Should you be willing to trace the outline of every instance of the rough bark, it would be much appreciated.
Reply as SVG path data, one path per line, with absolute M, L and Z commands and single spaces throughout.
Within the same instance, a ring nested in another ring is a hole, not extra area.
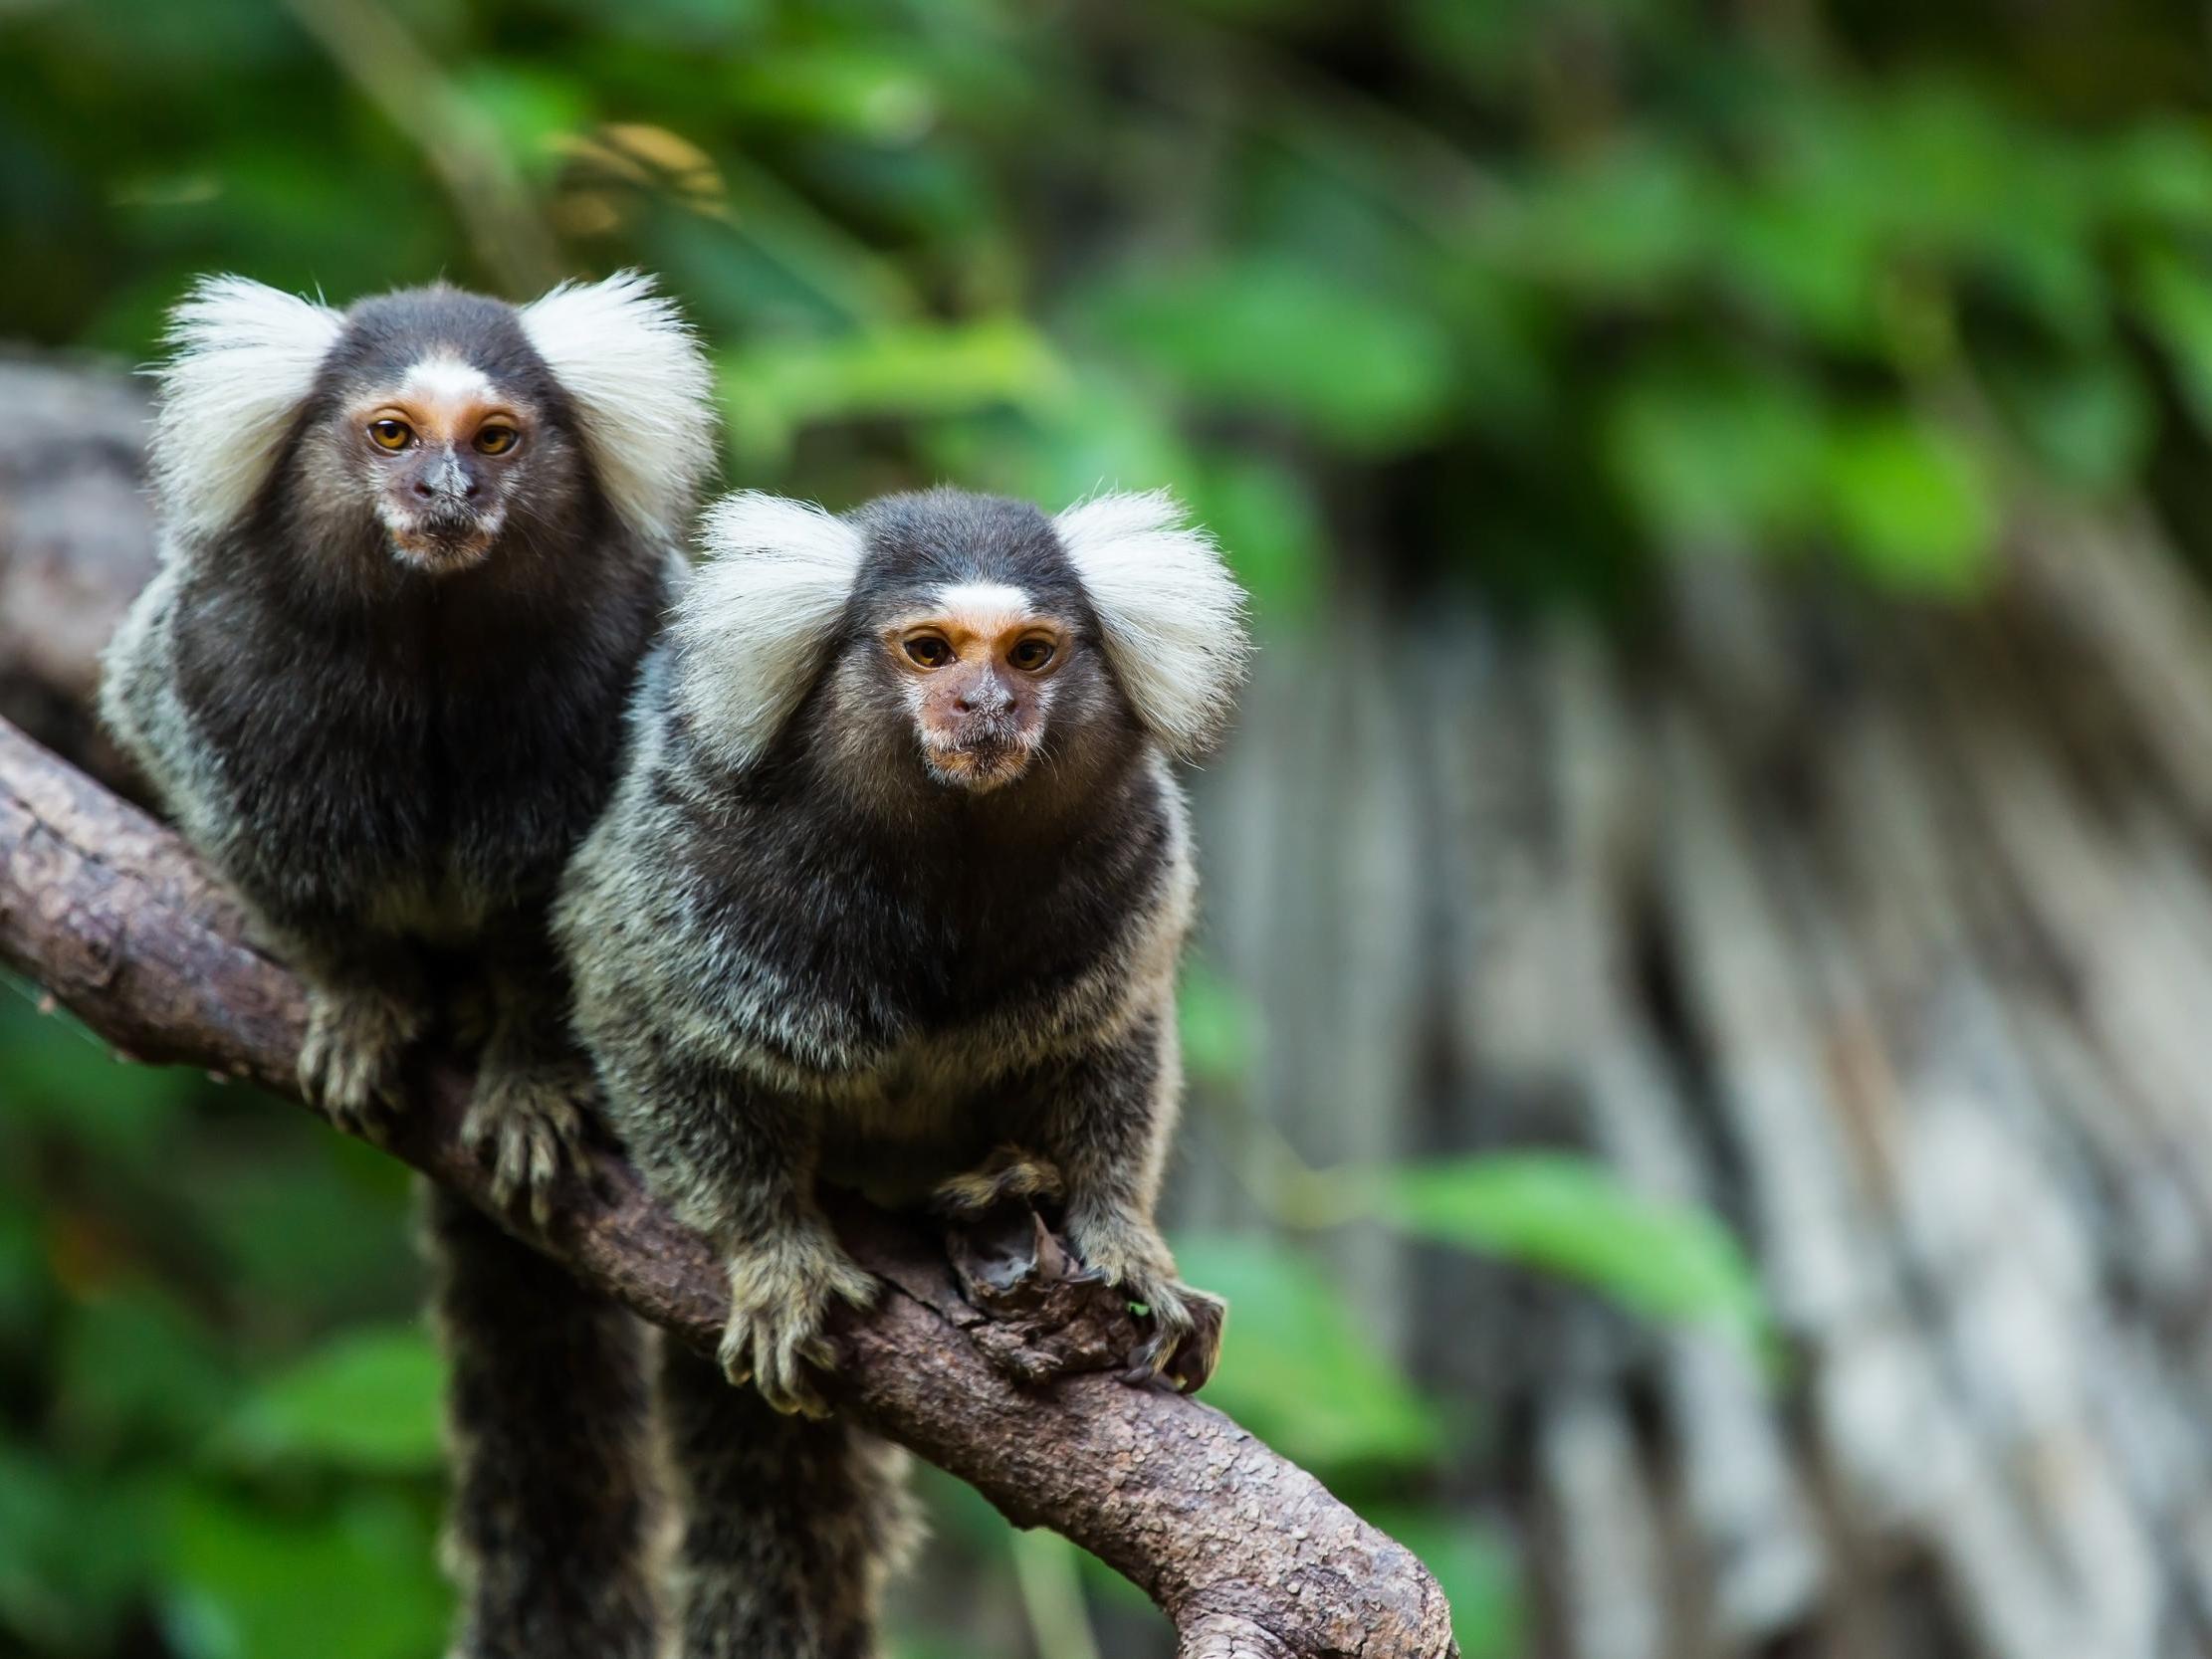
M 838 1405 L 979 1489 L 1017 1524 L 1050 1526 L 1139 1583 L 1176 1622 L 1188 1655 L 1431 1657 L 1454 1652 L 1444 1598 L 1415 1556 L 1338 1505 L 1315 1481 L 1202 1402 L 1088 1373 L 1025 1389 L 1007 1380 L 969 1335 L 987 1320 L 962 1294 L 940 1240 L 857 1202 L 839 1213 L 847 1247 L 889 1287 L 874 1311 L 839 1330 L 843 1362 L 829 1389 Z M 292 1098 L 304 1007 L 298 980 L 248 939 L 242 912 L 171 833 L 3 723 L 0 726 L 0 960 L 35 980 L 129 1059 L 200 1066 Z M 574 1182 L 547 1230 L 502 1216 L 514 1230 L 678 1339 L 711 1352 L 727 1306 L 721 1271 L 706 1245 L 650 1198 L 624 1162 L 600 1153 L 588 1179 Z M 452 1063 L 426 1063 L 387 1148 L 429 1176 L 489 1207 L 489 1172 L 459 1141 L 468 1077 Z

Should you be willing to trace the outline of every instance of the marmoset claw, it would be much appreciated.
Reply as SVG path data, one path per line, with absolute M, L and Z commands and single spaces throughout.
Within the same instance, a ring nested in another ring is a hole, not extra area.
M 1168 1248 L 1149 1223 L 1129 1215 L 1076 1225 L 1073 1240 L 1086 1265 L 1076 1282 L 1112 1284 L 1141 1309 L 1154 1334 L 1133 1352 L 1122 1379 L 1132 1383 L 1165 1382 L 1186 1393 L 1202 1388 L 1217 1362 L 1226 1311 L 1225 1301 L 1176 1280 Z
M 717 1356 L 733 1385 L 751 1381 L 774 1410 L 816 1418 L 827 1416 L 828 1405 L 807 1373 L 807 1366 L 834 1370 L 837 1355 L 822 1331 L 832 1296 L 863 1309 L 874 1301 L 876 1281 L 850 1261 L 832 1241 L 822 1238 L 775 1245 L 734 1257 L 728 1267 L 734 1300 Z
M 492 1168 L 492 1191 L 496 1202 L 509 1209 L 526 1197 L 532 1218 L 542 1227 L 552 1219 L 554 1194 L 562 1178 L 583 1165 L 587 1112 L 596 1092 L 590 1069 L 578 1063 L 517 1068 L 489 1064 L 480 1072 L 461 1133 L 465 1144 Z
M 1140 1293 L 1129 1287 L 1132 1300 L 1144 1303 L 1155 1334 L 1135 1352 L 1123 1380 L 1138 1384 L 1161 1380 L 1182 1392 L 1196 1392 L 1209 1379 L 1217 1359 L 1227 1305 L 1220 1299 L 1173 1280 L 1155 1282 Z
M 297 1065 L 302 1092 L 340 1128 L 357 1135 L 373 1136 L 380 1116 L 392 1106 L 402 1059 L 421 1028 L 420 1015 L 404 1000 L 379 991 L 316 986 L 309 991 L 309 1022 Z

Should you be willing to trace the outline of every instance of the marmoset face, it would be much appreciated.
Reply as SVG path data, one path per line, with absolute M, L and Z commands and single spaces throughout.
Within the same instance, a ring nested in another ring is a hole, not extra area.
M 1068 671 L 1081 650 L 1071 623 L 1040 606 L 1023 588 L 1004 583 L 973 581 L 946 585 L 921 604 L 901 610 L 879 631 L 878 639 L 911 717 L 923 761 L 935 780 L 983 794 L 1016 780 L 1028 769 L 1046 732 L 1060 675 Z
M 749 769 L 780 753 L 792 766 L 774 775 L 831 782 L 845 798 L 894 815 L 950 794 L 1002 797 L 985 818 L 1035 830 L 1066 822 L 1147 753 L 1200 753 L 1218 727 L 1245 660 L 1242 596 L 1213 543 L 1166 494 L 1101 496 L 1051 518 L 1032 504 L 945 488 L 883 497 L 839 518 L 813 506 L 744 491 L 709 512 L 701 535 L 712 556 L 676 605 L 673 622 L 678 699 L 693 728 L 722 764 Z
M 321 369 L 297 470 L 310 512 L 327 521 L 372 519 L 390 556 L 409 569 L 442 578 L 530 547 L 523 520 L 558 525 L 587 498 L 591 470 L 576 441 L 573 409 L 511 307 L 481 297 L 434 288 L 364 301 L 352 310 Z
M 391 386 L 351 398 L 342 416 L 358 476 L 364 480 L 397 557 L 432 574 L 464 569 L 483 559 L 501 535 L 516 497 L 524 490 L 540 419 L 528 400 L 495 384 L 485 372 L 454 355 L 428 355 L 415 363 Z

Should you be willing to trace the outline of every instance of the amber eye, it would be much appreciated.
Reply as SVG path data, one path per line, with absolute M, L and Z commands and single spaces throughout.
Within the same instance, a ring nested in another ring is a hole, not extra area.
M 514 448 L 519 438 L 519 433 L 511 425 L 489 424 L 479 429 L 474 440 L 475 446 L 480 452 L 489 455 L 503 454 Z
M 935 635 L 919 635 L 905 640 L 903 648 L 910 660 L 926 669 L 942 668 L 954 660 L 955 654 L 947 640 Z
M 1017 642 L 1008 653 L 1008 662 L 1017 670 L 1033 673 L 1042 669 L 1052 661 L 1056 654 L 1056 644 L 1048 637 L 1031 635 Z
M 414 433 L 404 422 L 390 418 L 383 418 L 370 422 L 366 430 L 373 442 L 387 451 L 399 451 L 404 449 L 413 441 Z

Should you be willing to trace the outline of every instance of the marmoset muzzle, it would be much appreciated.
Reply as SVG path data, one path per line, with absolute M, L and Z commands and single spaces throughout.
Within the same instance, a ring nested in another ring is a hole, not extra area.
M 1040 739 L 1042 724 L 1034 711 L 987 672 L 963 683 L 947 686 L 922 723 L 921 733 L 925 758 L 933 775 L 940 781 L 983 792 L 1014 781 L 1026 770 Z
M 484 481 L 451 451 L 426 455 L 418 466 L 393 483 L 384 521 L 403 560 L 418 567 L 445 570 L 473 564 L 488 550 L 503 525 L 504 508 L 496 504 L 487 508 Z

